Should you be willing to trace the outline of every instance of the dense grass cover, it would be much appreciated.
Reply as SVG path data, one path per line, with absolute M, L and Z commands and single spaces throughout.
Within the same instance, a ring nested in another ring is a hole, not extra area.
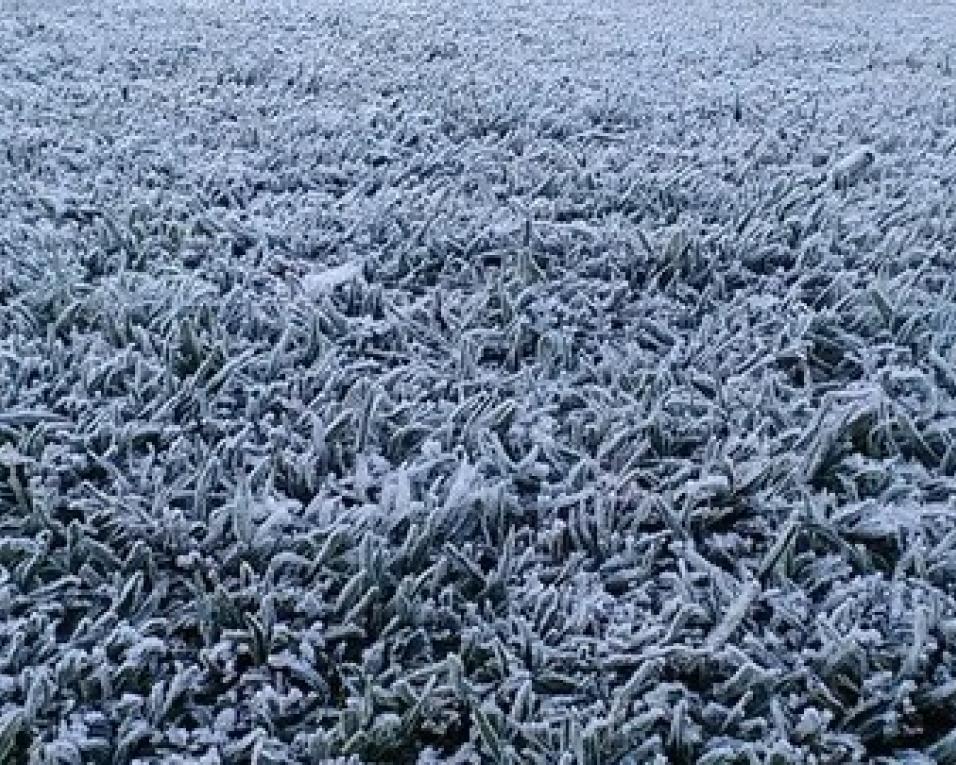
M 956 763 L 956 120 L 952 7 L 947 2 L 446 2 L 389 4 L 4 0 L 0 8 L 0 762 L 61 763 L 530 763 Z

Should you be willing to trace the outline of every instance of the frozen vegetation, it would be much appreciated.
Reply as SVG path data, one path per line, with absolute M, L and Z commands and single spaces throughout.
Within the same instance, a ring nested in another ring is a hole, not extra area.
M 0 0 L 0 762 L 58 765 L 149 763 L 704 763 L 956 763 L 956 30 L 951 3 L 826 0 L 355 3 Z

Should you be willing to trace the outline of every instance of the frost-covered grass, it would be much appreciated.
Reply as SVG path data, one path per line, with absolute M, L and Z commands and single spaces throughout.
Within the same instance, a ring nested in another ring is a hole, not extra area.
M 476 2 L 2 2 L 0 33 L 0 762 L 83 763 L 495 762 L 500 764 L 956 762 L 956 29 L 948 2 Z

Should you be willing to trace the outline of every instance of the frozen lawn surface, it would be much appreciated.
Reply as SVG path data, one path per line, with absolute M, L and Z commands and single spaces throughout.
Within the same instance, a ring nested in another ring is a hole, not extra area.
M 0 38 L 0 761 L 24 763 L 323 763 L 344 755 L 356 762 L 640 763 L 956 762 L 956 30 L 950 2 L 479 2 L 429 3 L 1 1 Z

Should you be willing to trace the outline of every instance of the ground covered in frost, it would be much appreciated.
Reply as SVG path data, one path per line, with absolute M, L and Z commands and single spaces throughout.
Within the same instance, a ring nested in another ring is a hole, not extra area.
M 487 2 L 363 4 L 5 0 L 0 8 L 0 761 L 40 763 L 428 763 L 807 763 L 956 761 L 956 55 L 949 2 Z

